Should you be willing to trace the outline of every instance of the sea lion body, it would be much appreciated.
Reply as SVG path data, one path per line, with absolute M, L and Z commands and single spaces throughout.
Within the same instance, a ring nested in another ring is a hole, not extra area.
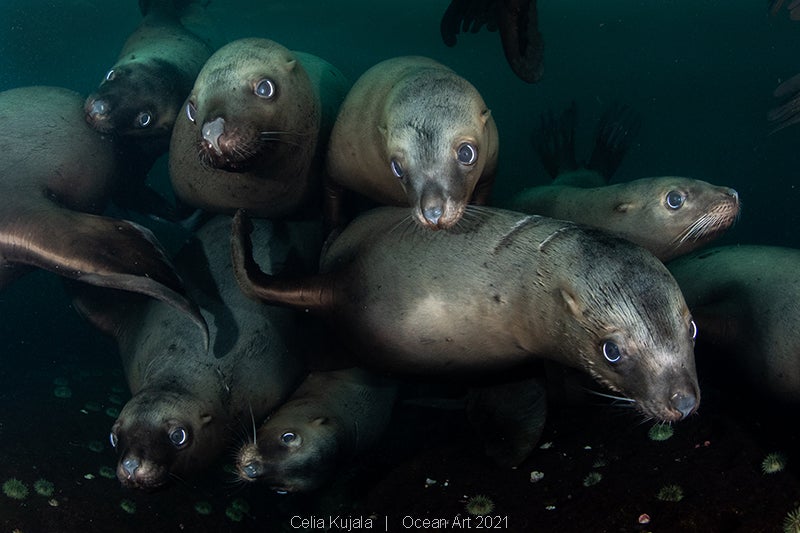
M 716 186 L 704 181 L 683 177 L 671 176 L 643 178 L 624 183 L 602 185 L 602 176 L 584 169 L 558 176 L 553 184 L 528 188 L 517 194 L 509 204 L 510 208 L 521 212 L 572 221 L 613 232 L 647 249 L 663 261 L 685 254 L 706 244 L 720 235 L 732 225 L 738 217 L 739 204 L 737 191 L 728 187 Z
M 800 250 L 770 246 L 735 245 L 710 248 L 671 262 L 668 266 L 681 288 L 698 326 L 698 356 L 718 354 L 720 359 L 712 359 L 711 368 L 721 365 L 720 373 L 733 369 L 738 376 L 769 398 L 795 404 L 800 403 L 800 339 L 797 333 L 797 325 L 800 314 Z
M 142 22 L 126 41 L 116 62 L 107 73 L 97 90 L 85 100 L 86 119 L 97 131 L 138 138 L 156 139 L 160 152 L 152 155 L 156 156 L 167 151 L 173 125 L 202 67 L 212 52 L 212 48 L 203 40 L 182 25 L 174 0 L 145 3 Z
M 305 308 L 323 314 L 366 365 L 410 373 L 453 375 L 506 369 L 543 356 L 586 371 L 598 381 L 634 399 L 640 410 L 658 419 L 679 420 L 694 410 L 700 400 L 694 367 L 691 317 L 678 287 L 663 264 L 645 250 L 625 240 L 572 223 L 489 208 L 477 209 L 450 231 L 430 232 L 408 219 L 406 209 L 379 208 L 359 217 L 341 233 L 322 256 L 320 277 L 292 282 L 263 275 L 249 258 L 245 220 L 238 214 L 234 224 L 234 270 L 245 293 L 269 302 Z
M 182 284 L 161 246 L 150 231 L 132 222 L 100 216 L 117 184 L 119 163 L 116 157 L 116 142 L 91 129 L 83 119 L 82 96 L 69 90 L 51 87 L 23 87 L 0 93 L 0 120 L 9 133 L 0 140 L 0 247 L 0 289 L 32 267 L 42 268 L 64 277 L 95 285 L 142 293 L 163 300 L 190 316 L 203 330 L 205 325 L 195 305 L 184 296 Z
M 105 304 L 107 312 L 94 312 L 92 306 L 78 300 L 78 305 L 92 321 L 116 337 L 132 397 L 124 406 L 112 429 L 111 440 L 119 452 L 117 476 L 123 485 L 136 488 L 152 488 L 165 484 L 172 475 L 184 476 L 199 472 L 218 458 L 232 439 L 231 428 L 257 420 L 262 420 L 296 388 L 305 373 L 304 364 L 295 352 L 295 314 L 290 310 L 264 305 L 246 298 L 237 287 L 231 269 L 228 241 L 231 219 L 220 215 L 206 224 L 197 233 L 198 242 L 183 248 L 175 262 L 183 270 L 192 297 L 199 302 L 210 327 L 210 348 L 206 349 L 202 338 L 186 317 L 157 301 L 148 301 L 135 305 Z M 257 254 L 272 268 L 281 268 L 291 252 L 290 246 L 275 225 L 265 221 L 257 221 L 258 230 L 262 236 Z
M 383 61 L 366 71 L 355 83 L 345 99 L 331 133 L 326 166 L 332 181 L 382 204 L 411 207 L 415 218 L 420 224 L 434 229 L 451 227 L 459 220 L 470 200 L 480 204 L 487 202 L 496 171 L 498 148 L 497 128 L 488 108 L 476 88 L 447 67 L 431 59 L 415 56 L 404 56 Z
M 328 133 L 348 85 L 343 75 L 329 63 L 308 54 L 293 52 L 274 42 L 264 39 L 241 39 L 225 45 L 211 56 L 200 72 L 173 132 L 169 162 L 172 184 L 178 197 L 187 204 L 214 212 L 231 213 L 242 207 L 255 216 L 274 218 L 291 215 L 312 202 L 321 199 L 320 172 Z
M 255 441 L 244 445 L 237 454 L 236 465 L 240 480 L 260 481 L 281 492 L 303 492 L 316 489 L 332 478 L 337 468 L 371 448 L 381 436 L 389 421 L 397 390 L 396 384 L 391 380 L 379 377 L 360 368 L 310 373 L 289 399 L 258 428 Z

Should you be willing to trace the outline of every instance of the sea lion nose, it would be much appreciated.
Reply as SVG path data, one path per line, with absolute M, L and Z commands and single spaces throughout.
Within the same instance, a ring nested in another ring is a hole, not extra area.
M 221 116 L 212 121 L 204 124 L 202 128 L 202 136 L 218 155 L 222 155 L 222 152 L 219 146 L 219 138 L 224 132 L 225 121 Z
M 423 209 L 423 215 L 430 224 L 434 226 L 438 225 L 440 219 L 443 213 L 443 210 L 441 206 L 434 206 Z
M 122 468 L 126 473 L 129 479 L 134 478 L 136 471 L 139 467 L 140 463 L 137 459 L 133 458 L 126 458 L 122 463 Z
M 108 103 L 104 100 L 100 99 L 95 100 L 91 101 L 89 106 L 87 106 L 88 110 L 88 114 L 93 118 L 97 119 L 105 116 L 110 112 L 110 107 Z
M 244 474 L 249 478 L 252 479 L 259 477 L 260 471 L 259 465 L 254 462 L 243 465 L 241 469 Z
M 686 391 L 684 392 L 675 392 L 670 399 L 670 405 L 682 414 L 682 418 L 688 417 L 697 407 L 698 402 L 696 396 L 691 392 Z

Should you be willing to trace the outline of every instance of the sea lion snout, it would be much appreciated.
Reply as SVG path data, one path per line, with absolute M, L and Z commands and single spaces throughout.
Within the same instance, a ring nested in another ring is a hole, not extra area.
M 109 131 L 114 127 L 111 123 L 111 111 L 112 107 L 109 100 L 93 96 L 89 96 L 85 102 L 84 107 L 86 122 L 94 129 L 102 132 Z
M 670 399 L 670 404 L 673 409 L 681 413 L 682 419 L 687 417 L 695 411 L 699 404 L 699 398 L 691 391 L 678 391 L 673 394 Z
M 223 153 L 218 142 L 225 131 L 225 120 L 221 117 L 217 118 L 204 124 L 202 128 L 202 135 L 204 140 L 206 141 L 205 146 L 214 150 L 217 155 L 221 156 Z

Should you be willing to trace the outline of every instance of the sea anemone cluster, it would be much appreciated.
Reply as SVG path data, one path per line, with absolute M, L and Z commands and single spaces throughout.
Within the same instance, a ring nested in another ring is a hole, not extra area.
M 673 435 L 674 431 L 671 425 L 658 423 L 653 425 L 648 432 L 648 436 L 651 440 L 656 441 L 663 441 L 669 439 Z
M 54 493 L 54 484 L 47 480 L 43 479 L 39 479 L 35 481 L 33 486 L 36 493 L 42 496 L 47 498 L 51 497 Z
M 596 471 L 593 471 L 586 475 L 583 481 L 583 486 L 588 487 L 594 485 L 598 483 L 602 480 L 602 474 Z
M 200 501 L 195 504 L 194 508 L 197 513 L 201 515 L 210 515 L 212 511 L 212 507 L 210 503 L 206 501 Z
M 783 524 L 783 533 L 800 533 L 800 507 L 798 507 L 788 513 L 784 519 Z
M 126 512 L 130 514 L 134 514 L 136 511 L 136 503 L 128 499 L 123 499 L 120 503 L 120 507 Z
M 481 516 L 491 513 L 494 509 L 494 503 L 487 495 L 478 494 L 468 499 L 465 505 L 465 509 L 470 515 Z
M 236 522 L 240 522 L 246 514 L 250 511 L 250 507 L 248 502 L 240 498 L 237 498 L 230 503 L 226 510 L 226 516 L 232 521 Z
M 775 452 L 776 453 L 770 453 L 766 455 L 761 464 L 761 469 L 764 474 L 770 474 L 782 471 L 786 465 L 786 458 L 783 454 Z
M 656 498 L 663 501 L 678 502 L 682 500 L 684 496 L 683 490 L 681 486 L 676 484 L 670 484 L 664 486 L 660 489 L 656 495 Z
M 23 482 L 15 478 L 12 478 L 3 483 L 3 492 L 7 497 L 18 500 L 23 500 L 29 495 L 29 489 Z

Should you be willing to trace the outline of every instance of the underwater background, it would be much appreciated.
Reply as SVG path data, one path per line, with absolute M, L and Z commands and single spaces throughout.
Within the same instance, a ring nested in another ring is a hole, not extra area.
M 376 530 L 404 531 L 403 517 L 440 518 L 465 515 L 464 502 L 475 494 L 488 494 L 508 531 L 780 531 L 786 514 L 799 504 L 796 410 L 787 410 L 718 388 L 703 386 L 703 405 L 697 416 L 675 425 L 675 437 L 662 443 L 651 441 L 639 417 L 607 406 L 569 405 L 550 411 L 542 442 L 553 442 L 553 449 L 537 450 L 518 470 L 501 471 L 484 459 L 474 435 L 451 409 L 400 405 L 388 435 L 357 473 L 343 474 L 332 488 L 310 496 L 277 496 L 262 488 L 238 485 L 221 467 L 202 480 L 178 483 L 153 495 L 126 490 L 100 470 L 115 465 L 115 454 L 107 442 L 114 412 L 129 396 L 115 346 L 78 317 L 55 276 L 35 271 L 0 293 L 0 482 L 17 477 L 31 490 L 23 501 L 0 495 L 0 531 L 295 531 L 293 516 L 376 516 Z M 545 42 L 545 75 L 539 83 L 525 84 L 508 69 L 497 33 L 460 34 L 455 48 L 443 45 L 438 28 L 447 0 L 366 1 L 278 1 L 212 0 L 197 25 L 211 32 L 217 45 L 242 37 L 267 37 L 293 49 L 317 54 L 337 67 L 352 81 L 376 62 L 397 55 L 423 54 L 450 66 L 476 86 L 491 109 L 500 133 L 500 162 L 493 198 L 500 202 L 521 188 L 550 181 L 529 141 L 542 111 L 563 109 L 574 99 L 578 107 L 578 157 L 588 155 L 597 119 L 611 101 L 630 105 L 642 118 L 642 129 L 613 181 L 626 181 L 647 176 L 682 175 L 736 188 L 742 201 L 741 219 L 718 243 L 748 243 L 800 247 L 798 170 L 800 166 L 800 125 L 770 135 L 766 114 L 776 103 L 771 93 L 780 82 L 800 71 L 800 25 L 781 13 L 770 17 L 764 2 L 752 0 L 540 1 L 539 23 Z M 141 19 L 136 2 L 5 0 L 0 4 L 0 90 L 29 85 L 59 85 L 86 94 L 96 87 Z M 789 455 L 787 470 L 768 476 L 760 471 L 765 454 L 778 451 Z M 667 483 L 681 483 L 686 494 L 680 502 L 662 502 L 653 496 Z M 607 461 L 600 484 L 585 487 L 583 481 L 601 455 Z M 32 486 L 39 478 L 53 482 L 53 496 L 38 496 Z M 151 174 L 154 181 L 166 179 L 163 161 Z M 531 470 L 546 472 L 543 482 L 530 484 Z M 71 397 L 56 397 L 57 387 L 68 387 Z M 650 525 L 637 522 L 643 512 L 653 517 Z

